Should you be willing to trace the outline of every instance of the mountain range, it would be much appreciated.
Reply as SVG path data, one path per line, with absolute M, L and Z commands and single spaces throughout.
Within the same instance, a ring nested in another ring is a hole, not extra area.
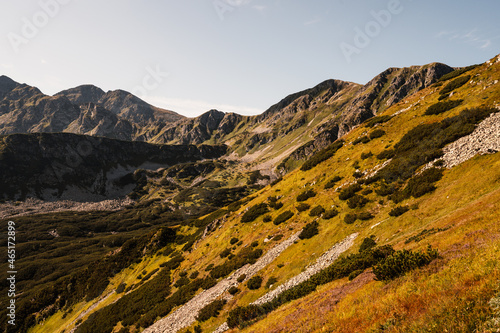
M 287 96 L 256 117 L 212 110 L 192 119 L 153 106 L 122 90 L 106 92 L 92 85 L 79 86 L 48 97 L 35 88 L 0 76 L 0 186 L 2 223 L 12 221 L 16 229 L 16 328 L 8 325 L 7 309 L 0 312 L 0 326 L 4 332 L 148 333 L 159 332 L 495 332 L 499 331 L 500 222 L 500 55 L 480 64 L 456 69 L 439 63 L 386 70 L 364 85 L 330 79 L 311 88 Z M 5 280 L 0 284 L 2 304 L 8 301 L 9 283 Z M 68 200 L 78 209 L 52 209 Z M 108 204 L 126 196 L 126 204 Z M 0 245 L 8 253 L 5 238 Z M 9 270 L 5 259 L 0 269 Z

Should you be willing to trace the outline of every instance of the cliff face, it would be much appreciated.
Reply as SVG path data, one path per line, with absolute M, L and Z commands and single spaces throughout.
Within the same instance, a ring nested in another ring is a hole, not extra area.
M 37 134 L 17 134 L 0 137 L 0 198 L 9 199 L 22 199 L 29 195 L 47 200 L 58 199 L 68 199 L 78 201 L 94 201 L 124 196 L 133 190 L 137 180 L 132 176 L 136 169 L 154 169 L 171 166 L 177 164 L 221 157 L 226 151 L 226 146 L 207 146 L 179 145 L 174 146 L 154 145 L 142 142 L 128 142 L 96 137 L 60 133 L 56 134 L 41 133 Z

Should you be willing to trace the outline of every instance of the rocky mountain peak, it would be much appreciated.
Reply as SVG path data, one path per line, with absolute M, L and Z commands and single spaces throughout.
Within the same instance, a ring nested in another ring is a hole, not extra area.
M 89 85 L 81 85 L 77 87 L 65 90 L 60 92 L 55 96 L 62 95 L 68 98 L 72 103 L 76 104 L 93 103 L 97 103 L 102 97 L 105 93 L 102 89 L 93 85 L 87 84 Z
M 216 109 L 212 109 L 197 118 L 197 122 L 202 126 L 204 126 L 211 130 L 213 130 L 217 128 L 220 122 L 221 122 L 225 115 L 225 113 L 217 110 Z
M 302 100 L 305 98 L 311 100 L 317 97 L 322 93 L 328 91 L 329 95 L 331 96 L 348 86 L 354 84 L 349 82 L 338 80 L 330 79 L 320 83 L 312 88 L 308 89 L 289 95 L 277 103 L 272 106 L 262 114 L 263 115 L 258 116 L 259 120 L 263 120 L 273 116 L 275 113 L 279 112 L 286 107 L 293 103 L 298 99 L 302 98 Z
M 0 78 L 0 97 L 3 97 L 3 95 L 11 91 L 20 84 L 16 82 L 8 77 L 4 75 L 1 75 Z

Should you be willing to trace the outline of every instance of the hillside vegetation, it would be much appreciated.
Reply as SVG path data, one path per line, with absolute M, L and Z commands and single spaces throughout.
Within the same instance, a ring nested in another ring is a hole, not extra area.
M 473 157 L 447 170 L 443 155 L 445 146 L 472 133 L 483 120 L 500 111 L 500 56 L 487 63 L 458 72 L 385 108 L 372 118 L 351 129 L 335 142 L 314 151 L 302 165 L 271 184 L 243 198 L 213 206 L 215 210 L 205 215 L 175 216 L 175 212 L 162 211 L 152 217 L 150 206 L 136 206 L 124 211 L 86 214 L 68 213 L 14 219 L 19 225 L 21 254 L 20 267 L 27 267 L 28 257 L 44 260 L 57 268 L 53 276 L 42 275 L 40 266 L 33 267 L 19 285 L 27 291 L 19 300 L 19 317 L 23 319 L 21 331 L 40 332 L 114 332 L 153 332 L 157 327 L 165 331 L 194 332 L 325 332 L 495 332 L 499 330 L 500 232 L 500 154 L 496 151 Z M 44 235 L 56 227 L 60 236 L 46 241 L 37 239 L 30 223 Z M 72 227 L 68 214 L 78 223 L 80 231 L 61 232 Z M 462 100 L 458 103 L 438 104 L 448 100 Z M 294 285 L 286 283 L 293 278 L 300 282 Z M 292 158 L 285 162 L 289 167 L 294 163 Z M 88 252 L 82 244 L 88 242 Z M 35 284 L 35 277 L 43 280 Z

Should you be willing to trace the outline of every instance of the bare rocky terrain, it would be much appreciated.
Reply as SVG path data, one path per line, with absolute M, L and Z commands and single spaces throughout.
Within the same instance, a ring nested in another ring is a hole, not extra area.
M 119 210 L 135 202 L 129 198 L 112 200 L 107 200 L 96 202 L 81 202 L 65 200 L 53 201 L 45 201 L 33 198 L 30 198 L 24 201 L 9 201 L 0 204 L 0 219 L 12 218 L 22 216 L 67 211 L 74 211 L 78 212 L 87 211 L 112 211 Z
M 461 138 L 445 147 L 442 159 L 446 168 L 451 168 L 472 158 L 477 155 L 492 154 L 500 151 L 500 113 L 495 113 L 480 123 L 473 132 L 469 135 Z

